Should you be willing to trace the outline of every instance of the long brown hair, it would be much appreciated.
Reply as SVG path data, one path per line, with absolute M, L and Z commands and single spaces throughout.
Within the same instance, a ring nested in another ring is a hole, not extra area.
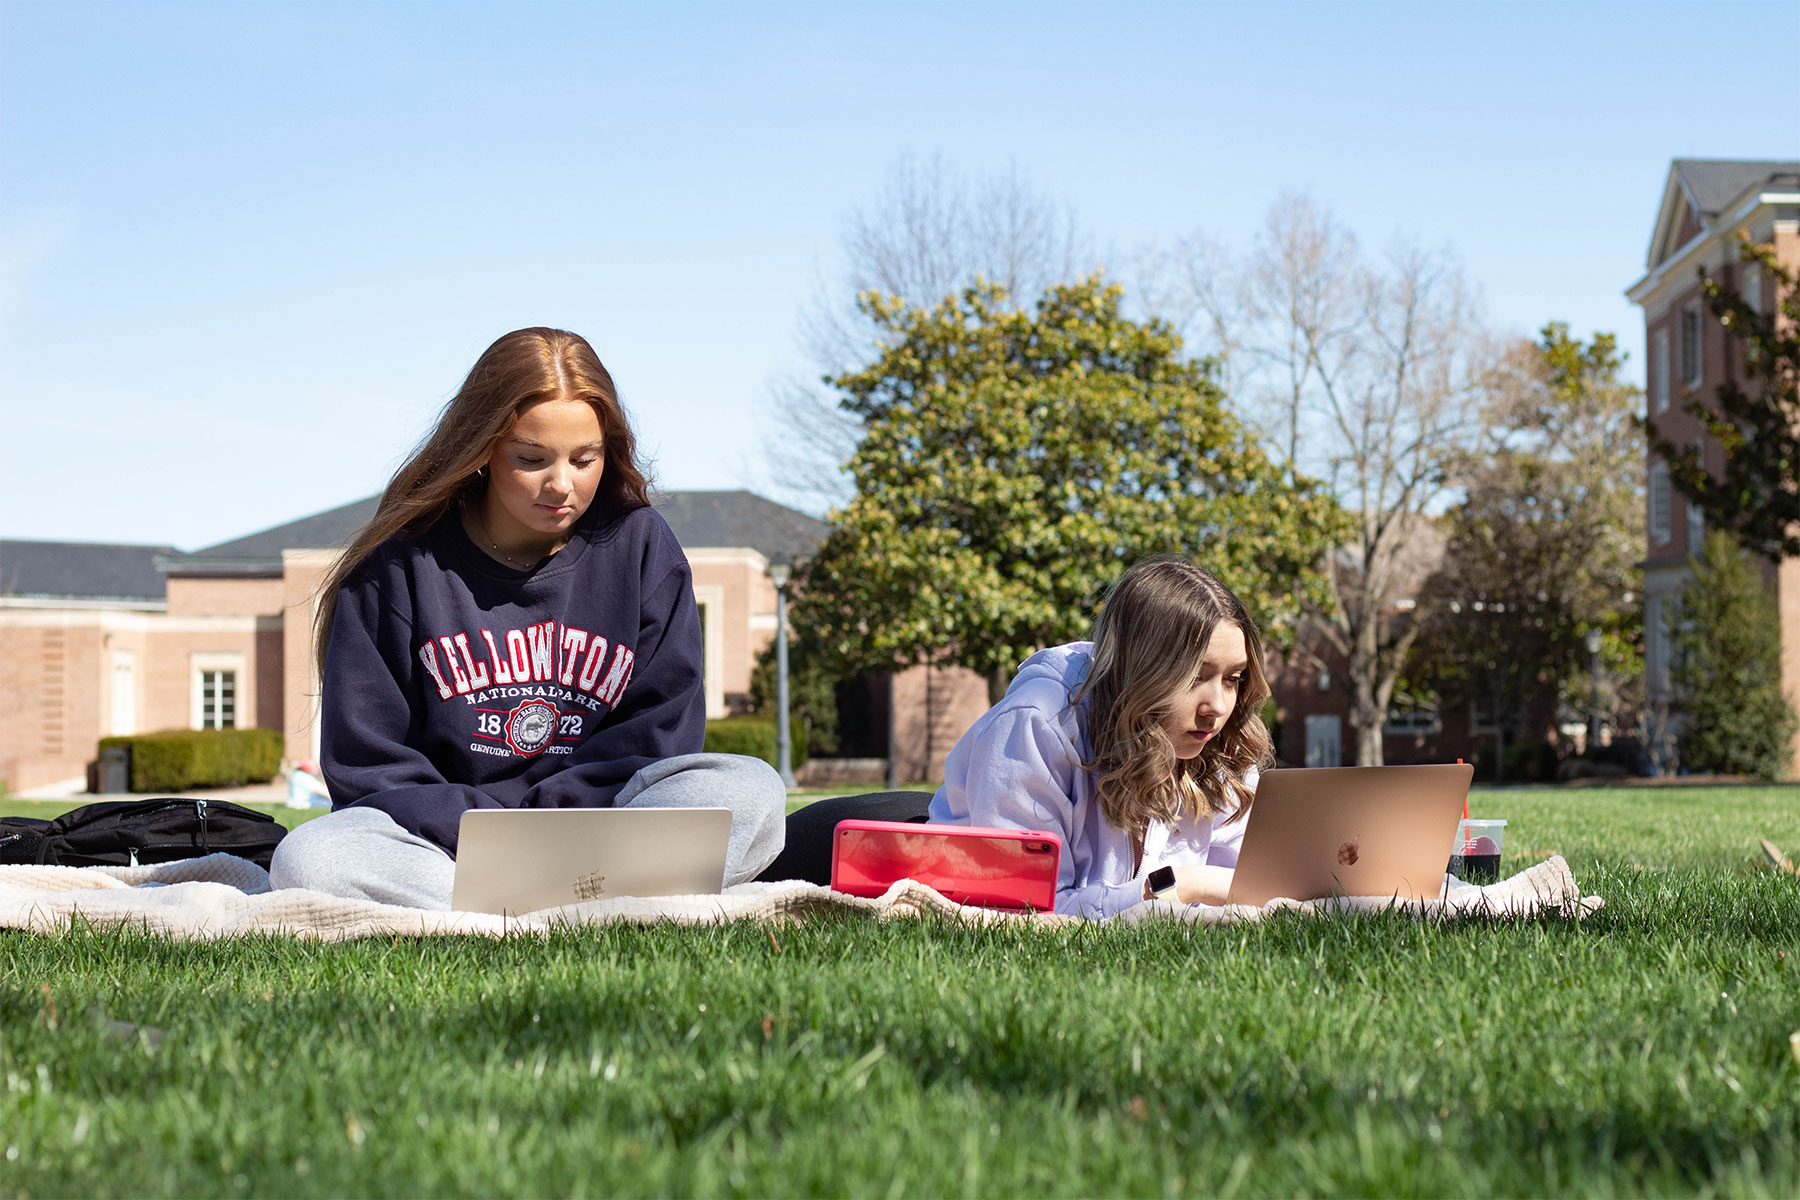
M 1097 793 L 1105 819 L 1115 826 L 1140 835 L 1154 822 L 1173 824 L 1184 816 L 1219 815 L 1235 807 L 1234 821 L 1246 816 L 1254 793 L 1242 780 L 1249 769 L 1273 762 L 1271 739 L 1259 713 L 1270 692 L 1259 633 L 1240 599 L 1208 571 L 1187 560 L 1156 559 L 1138 563 L 1126 571 L 1107 598 L 1093 626 L 1093 664 L 1071 701 L 1086 698 L 1089 745 L 1094 758 L 1084 765 L 1098 774 Z M 1220 731 L 1193 760 L 1180 760 L 1161 725 L 1175 698 L 1189 688 L 1216 628 L 1223 623 L 1235 624 L 1243 631 L 1248 664 L 1236 703 Z
M 456 394 L 445 405 L 434 428 L 415 448 L 384 489 L 375 514 L 335 562 L 323 583 L 313 631 L 316 660 L 322 675 L 339 586 L 377 546 L 394 536 L 419 537 L 443 519 L 457 502 L 477 499 L 486 487 L 480 471 L 525 407 L 545 399 L 581 400 L 593 406 L 600 421 L 605 461 L 594 504 L 620 511 L 649 506 L 649 483 L 637 459 L 635 440 L 608 372 L 586 339 L 568 331 L 535 326 L 508 333 L 491 344 L 476 361 Z

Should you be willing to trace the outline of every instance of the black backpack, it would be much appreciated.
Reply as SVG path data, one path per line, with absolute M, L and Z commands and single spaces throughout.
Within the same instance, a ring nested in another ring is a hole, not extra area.
M 222 852 L 248 859 L 267 869 L 275 848 L 287 830 L 270 816 L 230 802 L 199 799 L 164 798 L 143 800 L 100 802 L 80 807 L 52 820 L 23 817 L 0 818 L 0 865 L 124 866 L 168 862 Z

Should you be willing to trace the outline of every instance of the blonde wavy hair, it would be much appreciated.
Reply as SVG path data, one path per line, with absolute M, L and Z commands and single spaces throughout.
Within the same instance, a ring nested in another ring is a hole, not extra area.
M 1184 817 L 1215 816 L 1236 808 L 1230 822 L 1246 817 L 1254 794 L 1243 778 L 1250 768 L 1272 763 L 1272 742 L 1259 713 L 1270 693 L 1260 637 L 1241 600 L 1211 573 L 1186 559 L 1142 561 L 1128 569 L 1107 597 L 1093 627 L 1093 662 L 1086 680 L 1071 694 L 1071 704 L 1086 699 L 1088 735 L 1093 757 L 1085 766 L 1098 774 L 1097 791 L 1103 814 L 1112 825 L 1141 836 L 1153 822 L 1172 824 Z M 1237 701 L 1222 730 L 1192 760 L 1179 760 L 1162 725 L 1174 703 L 1192 684 L 1215 629 L 1222 623 L 1236 624 L 1244 635 L 1248 664 Z
M 523 410 L 535 402 L 555 398 L 584 401 L 594 407 L 602 429 L 604 465 L 594 507 L 625 511 L 650 505 L 649 484 L 637 457 L 635 440 L 610 375 L 589 343 L 577 334 L 547 327 L 531 327 L 502 335 L 482 353 L 453 397 L 446 404 L 436 424 L 395 473 L 382 494 L 375 515 L 337 559 L 321 585 L 313 632 L 315 660 L 322 676 L 339 587 L 353 570 L 389 537 L 419 537 L 440 521 L 459 503 L 479 501 L 487 485 L 482 469 Z

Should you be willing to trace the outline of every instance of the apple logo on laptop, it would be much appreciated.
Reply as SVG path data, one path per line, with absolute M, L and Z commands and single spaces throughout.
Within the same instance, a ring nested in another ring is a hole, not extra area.
M 577 877 L 574 883 L 574 892 L 579 901 L 586 901 L 606 898 L 605 875 L 595 871 Z
M 1341 845 L 1337 853 L 1337 860 L 1340 865 L 1348 866 L 1353 865 L 1358 861 L 1360 854 L 1358 842 L 1354 839 Z

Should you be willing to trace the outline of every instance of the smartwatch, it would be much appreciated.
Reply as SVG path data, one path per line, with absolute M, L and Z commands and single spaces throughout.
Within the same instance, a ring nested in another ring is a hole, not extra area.
M 1176 894 L 1176 877 L 1173 867 L 1165 865 L 1151 871 L 1146 878 L 1146 890 L 1150 899 L 1174 899 Z

